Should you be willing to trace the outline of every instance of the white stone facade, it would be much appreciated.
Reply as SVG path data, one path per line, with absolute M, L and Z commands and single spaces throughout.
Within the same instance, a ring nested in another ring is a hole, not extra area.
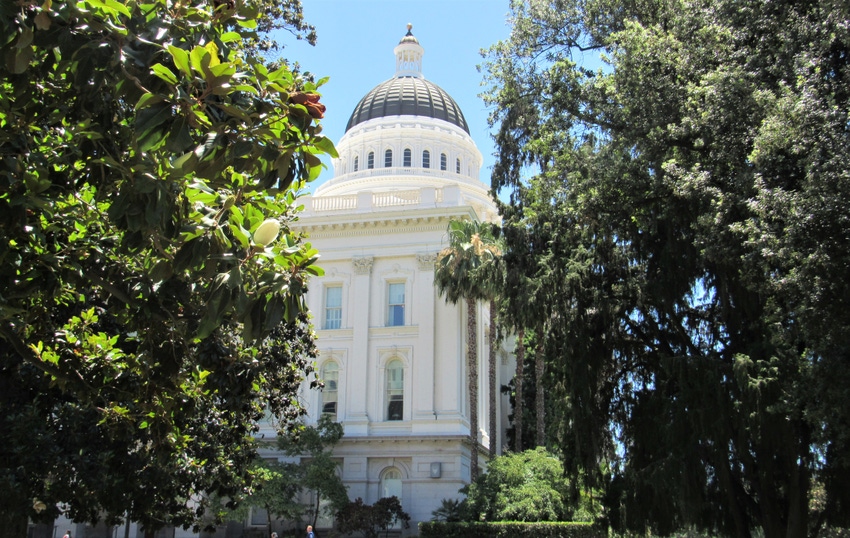
M 477 179 L 483 158 L 461 121 L 454 122 L 419 114 L 384 115 L 378 112 L 350 127 L 338 144 L 334 177 L 302 201 L 306 206 L 296 226 L 320 252 L 325 275 L 312 280 L 307 298 L 319 338 L 318 372 L 330 374 L 323 393 L 304 387 L 303 396 L 311 424 L 325 411 L 344 425 L 345 436 L 333 453 L 341 462 L 341 472 L 351 499 L 361 497 L 368 505 L 389 494 L 396 494 L 412 518 L 409 534 L 416 534 L 416 522 L 429 520 L 443 498 L 459 499 L 458 490 L 470 481 L 469 402 L 467 386 L 465 305 L 449 305 L 437 293 L 433 280 L 437 253 L 447 245 L 446 229 L 452 217 L 492 221 L 499 218 L 485 186 Z M 479 391 L 478 401 L 480 462 L 484 468 L 491 435 L 503 446 L 508 412 L 507 396 L 498 395 L 498 431 L 489 431 L 487 304 L 478 305 Z M 421 77 L 422 48 L 409 33 L 396 48 L 398 77 Z M 508 384 L 514 369 L 512 352 L 499 348 L 498 384 Z M 395 103 L 379 102 L 390 111 Z

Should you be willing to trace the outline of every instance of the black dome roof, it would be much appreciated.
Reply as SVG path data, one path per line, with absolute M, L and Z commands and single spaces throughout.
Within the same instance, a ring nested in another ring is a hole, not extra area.
M 399 115 L 412 115 L 429 117 L 446 121 L 459 127 L 469 134 L 468 125 L 460 108 L 447 92 L 435 84 L 422 78 L 409 76 L 393 78 L 378 85 L 363 97 L 356 106 L 346 126 L 346 132 L 358 124 L 376 118 Z

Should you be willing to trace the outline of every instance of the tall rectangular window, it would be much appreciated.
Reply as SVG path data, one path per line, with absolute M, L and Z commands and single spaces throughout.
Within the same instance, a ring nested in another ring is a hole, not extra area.
M 386 370 L 386 387 L 387 409 L 386 420 L 393 421 L 398 421 L 403 419 L 404 400 L 404 370 L 402 362 L 396 359 L 392 359 L 388 364 Z
M 325 288 L 325 312 L 324 329 L 338 329 L 341 327 L 342 307 L 342 286 L 329 286 Z
M 430 153 L 428 150 L 424 150 L 422 156 L 422 164 L 423 168 L 430 168 Z
M 385 162 L 384 166 L 387 167 L 392 167 L 392 150 L 388 148 L 385 152 Z
M 374 163 L 375 159 L 374 156 L 374 152 L 369 151 L 367 159 L 367 169 L 373 169 L 374 167 Z
M 447 169 L 447 157 L 445 153 L 441 153 L 440 160 L 440 170 L 442 171 L 446 171 Z
M 403 165 L 404 167 L 408 167 L 412 166 L 412 154 L 411 150 L 409 148 L 405 149 L 404 148 L 403 157 Z
M 337 421 L 339 368 L 335 362 L 328 362 L 322 367 L 321 376 L 325 386 L 320 394 L 322 413 L 330 416 L 332 420 Z
M 388 287 L 388 307 L 387 326 L 400 326 L 404 325 L 405 295 L 405 283 L 391 283 Z

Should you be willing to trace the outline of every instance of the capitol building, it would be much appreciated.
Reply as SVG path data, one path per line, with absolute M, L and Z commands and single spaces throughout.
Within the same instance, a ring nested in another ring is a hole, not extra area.
M 308 411 L 307 424 L 313 426 L 323 413 L 343 425 L 345 434 L 332 451 L 350 499 L 362 498 L 366 504 L 395 495 L 411 518 L 409 530 L 395 529 L 391 535 L 417 535 L 417 522 L 429 521 L 443 499 L 460 499 L 459 490 L 470 482 L 470 462 L 477 455 L 482 472 L 486 467 L 491 438 L 499 448 L 506 444 L 509 404 L 507 395 L 497 396 L 497 431 L 489 431 L 488 357 L 489 353 L 489 304 L 478 303 L 476 335 L 479 361 L 477 452 L 471 444 L 466 345 L 467 340 L 466 304 L 447 304 L 433 284 L 437 253 L 448 245 L 447 228 L 452 218 L 497 222 L 498 214 L 485 185 L 478 179 L 483 157 L 470 135 L 465 116 L 453 98 L 422 74 L 424 49 L 409 28 L 395 48 L 395 74 L 369 91 L 354 107 L 345 132 L 336 145 L 339 157 L 333 160 L 334 177 L 300 200 L 305 206 L 292 230 L 304 233 L 320 254 L 325 275 L 311 280 L 307 300 L 318 336 L 317 372 L 324 383 L 323 391 L 309 389 L 314 376 L 304 382 L 300 396 Z M 291 523 L 278 520 L 269 530 L 267 513 L 253 508 L 245 523 L 231 522 L 201 536 L 211 538 L 267 537 L 270 530 L 283 530 Z M 145 536 L 136 522 L 122 528 L 76 524 L 62 517 L 42 534 L 59 537 L 66 527 L 76 537 Z M 516 366 L 512 348 L 500 344 L 497 353 L 497 386 L 509 384 Z M 198 538 L 192 531 L 167 527 L 156 533 L 156 538 Z M 269 447 L 274 446 L 275 427 L 268 422 L 259 433 Z M 320 537 L 328 534 L 334 520 L 320 517 L 316 528 Z M 293 460 L 268 447 L 261 453 L 266 459 Z
M 321 255 L 325 276 L 312 280 L 307 299 L 319 337 L 317 369 L 325 383 L 324 391 L 303 390 L 311 424 L 324 412 L 344 425 L 345 436 L 334 450 L 350 500 L 359 497 L 369 504 L 395 494 L 412 518 L 410 532 L 415 534 L 417 521 L 428 521 L 442 499 L 459 499 L 459 489 L 470 482 L 470 462 L 474 452 L 470 442 L 466 357 L 467 327 L 465 305 L 447 304 L 434 287 L 434 272 L 437 253 L 448 245 L 447 228 L 451 218 L 494 222 L 499 218 L 486 186 L 478 179 L 483 157 L 470 136 L 465 116 L 453 98 L 423 75 L 424 48 L 409 30 L 395 47 L 395 74 L 369 91 L 355 106 L 344 134 L 337 144 L 338 158 L 333 161 L 335 175 L 304 200 L 305 210 L 296 224 Z M 504 446 L 508 412 L 507 396 L 500 395 L 496 411 L 498 431 L 488 431 L 489 402 L 487 376 L 489 305 L 479 303 L 476 334 L 479 362 L 478 433 L 480 467 L 484 470 L 491 436 L 499 447 Z M 511 350 L 497 349 L 497 384 L 508 384 L 515 369 Z

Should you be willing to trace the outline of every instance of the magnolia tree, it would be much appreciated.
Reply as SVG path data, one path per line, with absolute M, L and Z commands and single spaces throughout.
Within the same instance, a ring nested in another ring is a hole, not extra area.
M 0 336 L 0 535 L 23 536 L 27 520 L 50 521 L 61 512 L 78 521 L 133 519 L 150 531 L 164 525 L 191 526 L 203 515 L 205 496 L 232 497 L 250 487 L 256 448 L 252 435 L 267 409 L 285 426 L 302 413 L 295 394 L 315 355 L 314 335 L 305 315 L 304 292 L 308 275 L 318 273 L 316 251 L 289 230 L 301 186 L 317 177 L 321 166 L 318 153 L 335 153 L 331 142 L 319 134 L 323 110 L 315 82 L 282 64 L 270 66 L 257 53 L 264 48 L 260 30 L 284 26 L 300 36 L 306 32 L 297 0 L 272 5 L 264 0 L 217 1 L 49 0 L 1 3 L 0 16 Z

